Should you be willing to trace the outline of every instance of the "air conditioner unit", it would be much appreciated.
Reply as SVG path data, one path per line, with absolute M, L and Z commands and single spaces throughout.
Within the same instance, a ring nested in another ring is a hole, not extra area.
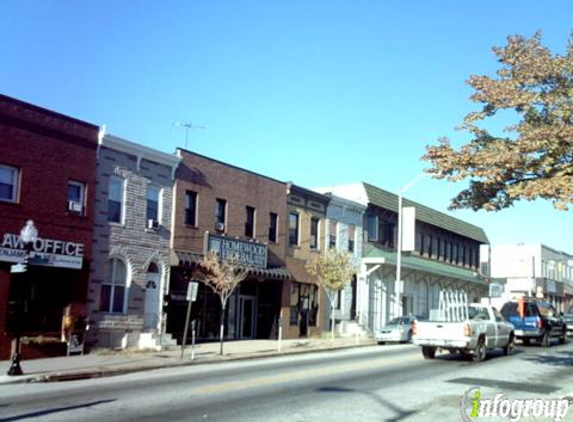
M 215 229 L 219 231 L 224 231 L 225 229 L 225 224 L 220 222 L 217 222 L 215 225 Z
M 74 212 L 77 213 L 81 213 L 83 208 L 81 203 L 74 201 L 68 201 L 68 211 Z
M 153 230 L 159 229 L 159 222 L 156 220 L 152 219 L 148 219 L 147 224 L 147 228 L 150 229 L 155 229 Z

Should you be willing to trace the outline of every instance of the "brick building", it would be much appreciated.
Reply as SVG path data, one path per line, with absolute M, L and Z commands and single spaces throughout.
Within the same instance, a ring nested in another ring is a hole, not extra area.
M 95 194 L 95 216 L 93 266 L 89 290 L 89 306 L 92 325 L 89 338 L 91 343 L 97 347 L 126 348 L 152 348 L 157 346 L 164 321 L 162 310 L 163 297 L 168 290 L 174 178 L 180 159 L 174 155 L 168 154 L 110 135 L 105 135 L 100 141 L 97 164 L 97 188 Z
M 320 288 L 315 277 L 309 274 L 306 269 L 306 263 L 314 255 L 324 252 L 327 245 L 325 237 L 326 212 L 330 197 L 293 184 L 288 184 L 287 211 L 288 245 L 286 253 L 286 263 L 288 271 L 292 274 L 292 280 L 285 285 L 285 301 L 283 301 L 283 314 L 286 320 L 283 326 L 285 338 L 304 337 L 320 333 L 324 330 L 325 324 L 324 312 L 326 301 L 324 289 Z
M 188 283 L 200 269 L 199 262 L 207 251 L 214 250 L 223 255 L 232 250 L 242 250 L 241 258 L 243 265 L 249 268 L 249 276 L 238 287 L 227 305 L 225 319 L 225 338 L 233 339 L 276 338 L 283 294 L 290 275 L 284 267 L 285 252 L 287 239 L 284 224 L 286 213 L 286 183 L 206 157 L 181 149 L 177 153 L 183 159 L 176 176 L 174 232 L 173 241 L 174 258 L 171 274 L 167 332 L 179 337 L 183 331 L 187 304 L 185 297 Z M 200 340 L 218 339 L 221 307 L 219 299 L 208 286 L 200 284 L 197 298 L 192 311 L 192 318 L 197 320 L 197 335 Z
M 91 124 L 5 96 L 0 95 L 0 231 L 2 242 L 0 246 L 0 359 L 9 358 L 11 338 L 18 333 L 29 338 L 23 345 L 22 351 L 24 358 L 39 354 L 46 344 L 61 345 L 64 316 L 70 322 L 81 321 L 86 314 L 86 294 L 91 264 L 94 192 L 96 171 L 96 152 L 99 128 Z M 38 239 L 32 244 L 27 272 L 11 273 L 11 266 L 23 260 L 26 254 L 25 246 L 20 238 L 20 231 L 28 219 L 33 220 L 38 232 Z M 33 342 L 39 336 L 43 337 L 43 343 Z

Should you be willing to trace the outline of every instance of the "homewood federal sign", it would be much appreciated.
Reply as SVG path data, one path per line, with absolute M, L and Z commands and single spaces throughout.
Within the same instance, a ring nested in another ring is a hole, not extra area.
M 84 244 L 51 239 L 38 238 L 33 244 L 31 250 L 28 263 L 34 265 L 75 269 L 81 269 L 83 264 L 84 248 Z M 5 233 L 2 239 L 2 243 L 0 249 L 0 261 L 16 263 L 20 263 L 26 258 L 26 248 L 24 243 L 17 234 Z
M 263 268 L 267 268 L 267 245 L 257 243 L 238 239 L 234 239 L 223 236 L 209 234 L 207 239 L 206 246 L 207 252 L 216 252 L 222 260 L 229 258 L 234 259 L 247 266 Z

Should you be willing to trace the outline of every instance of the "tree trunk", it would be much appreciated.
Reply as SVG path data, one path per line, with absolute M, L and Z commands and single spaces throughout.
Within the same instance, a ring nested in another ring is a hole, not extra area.
M 333 307 L 331 305 L 331 341 L 334 342 L 334 328 L 335 324 L 334 313 L 335 311 Z
M 224 333 L 224 319 L 225 309 L 225 305 L 223 304 L 221 308 L 220 327 L 220 355 L 223 355 L 223 351 Z

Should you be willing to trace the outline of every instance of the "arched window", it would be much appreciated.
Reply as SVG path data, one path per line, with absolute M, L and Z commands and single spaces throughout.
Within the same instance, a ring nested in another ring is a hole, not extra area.
M 114 258 L 109 261 L 109 267 L 107 276 L 102 285 L 100 303 L 100 310 L 104 312 L 117 313 L 125 313 L 125 302 L 126 282 L 127 274 L 125 265 L 121 260 Z
M 157 265 L 155 263 L 151 262 L 148 267 L 147 272 L 148 273 L 159 273 L 159 269 Z

